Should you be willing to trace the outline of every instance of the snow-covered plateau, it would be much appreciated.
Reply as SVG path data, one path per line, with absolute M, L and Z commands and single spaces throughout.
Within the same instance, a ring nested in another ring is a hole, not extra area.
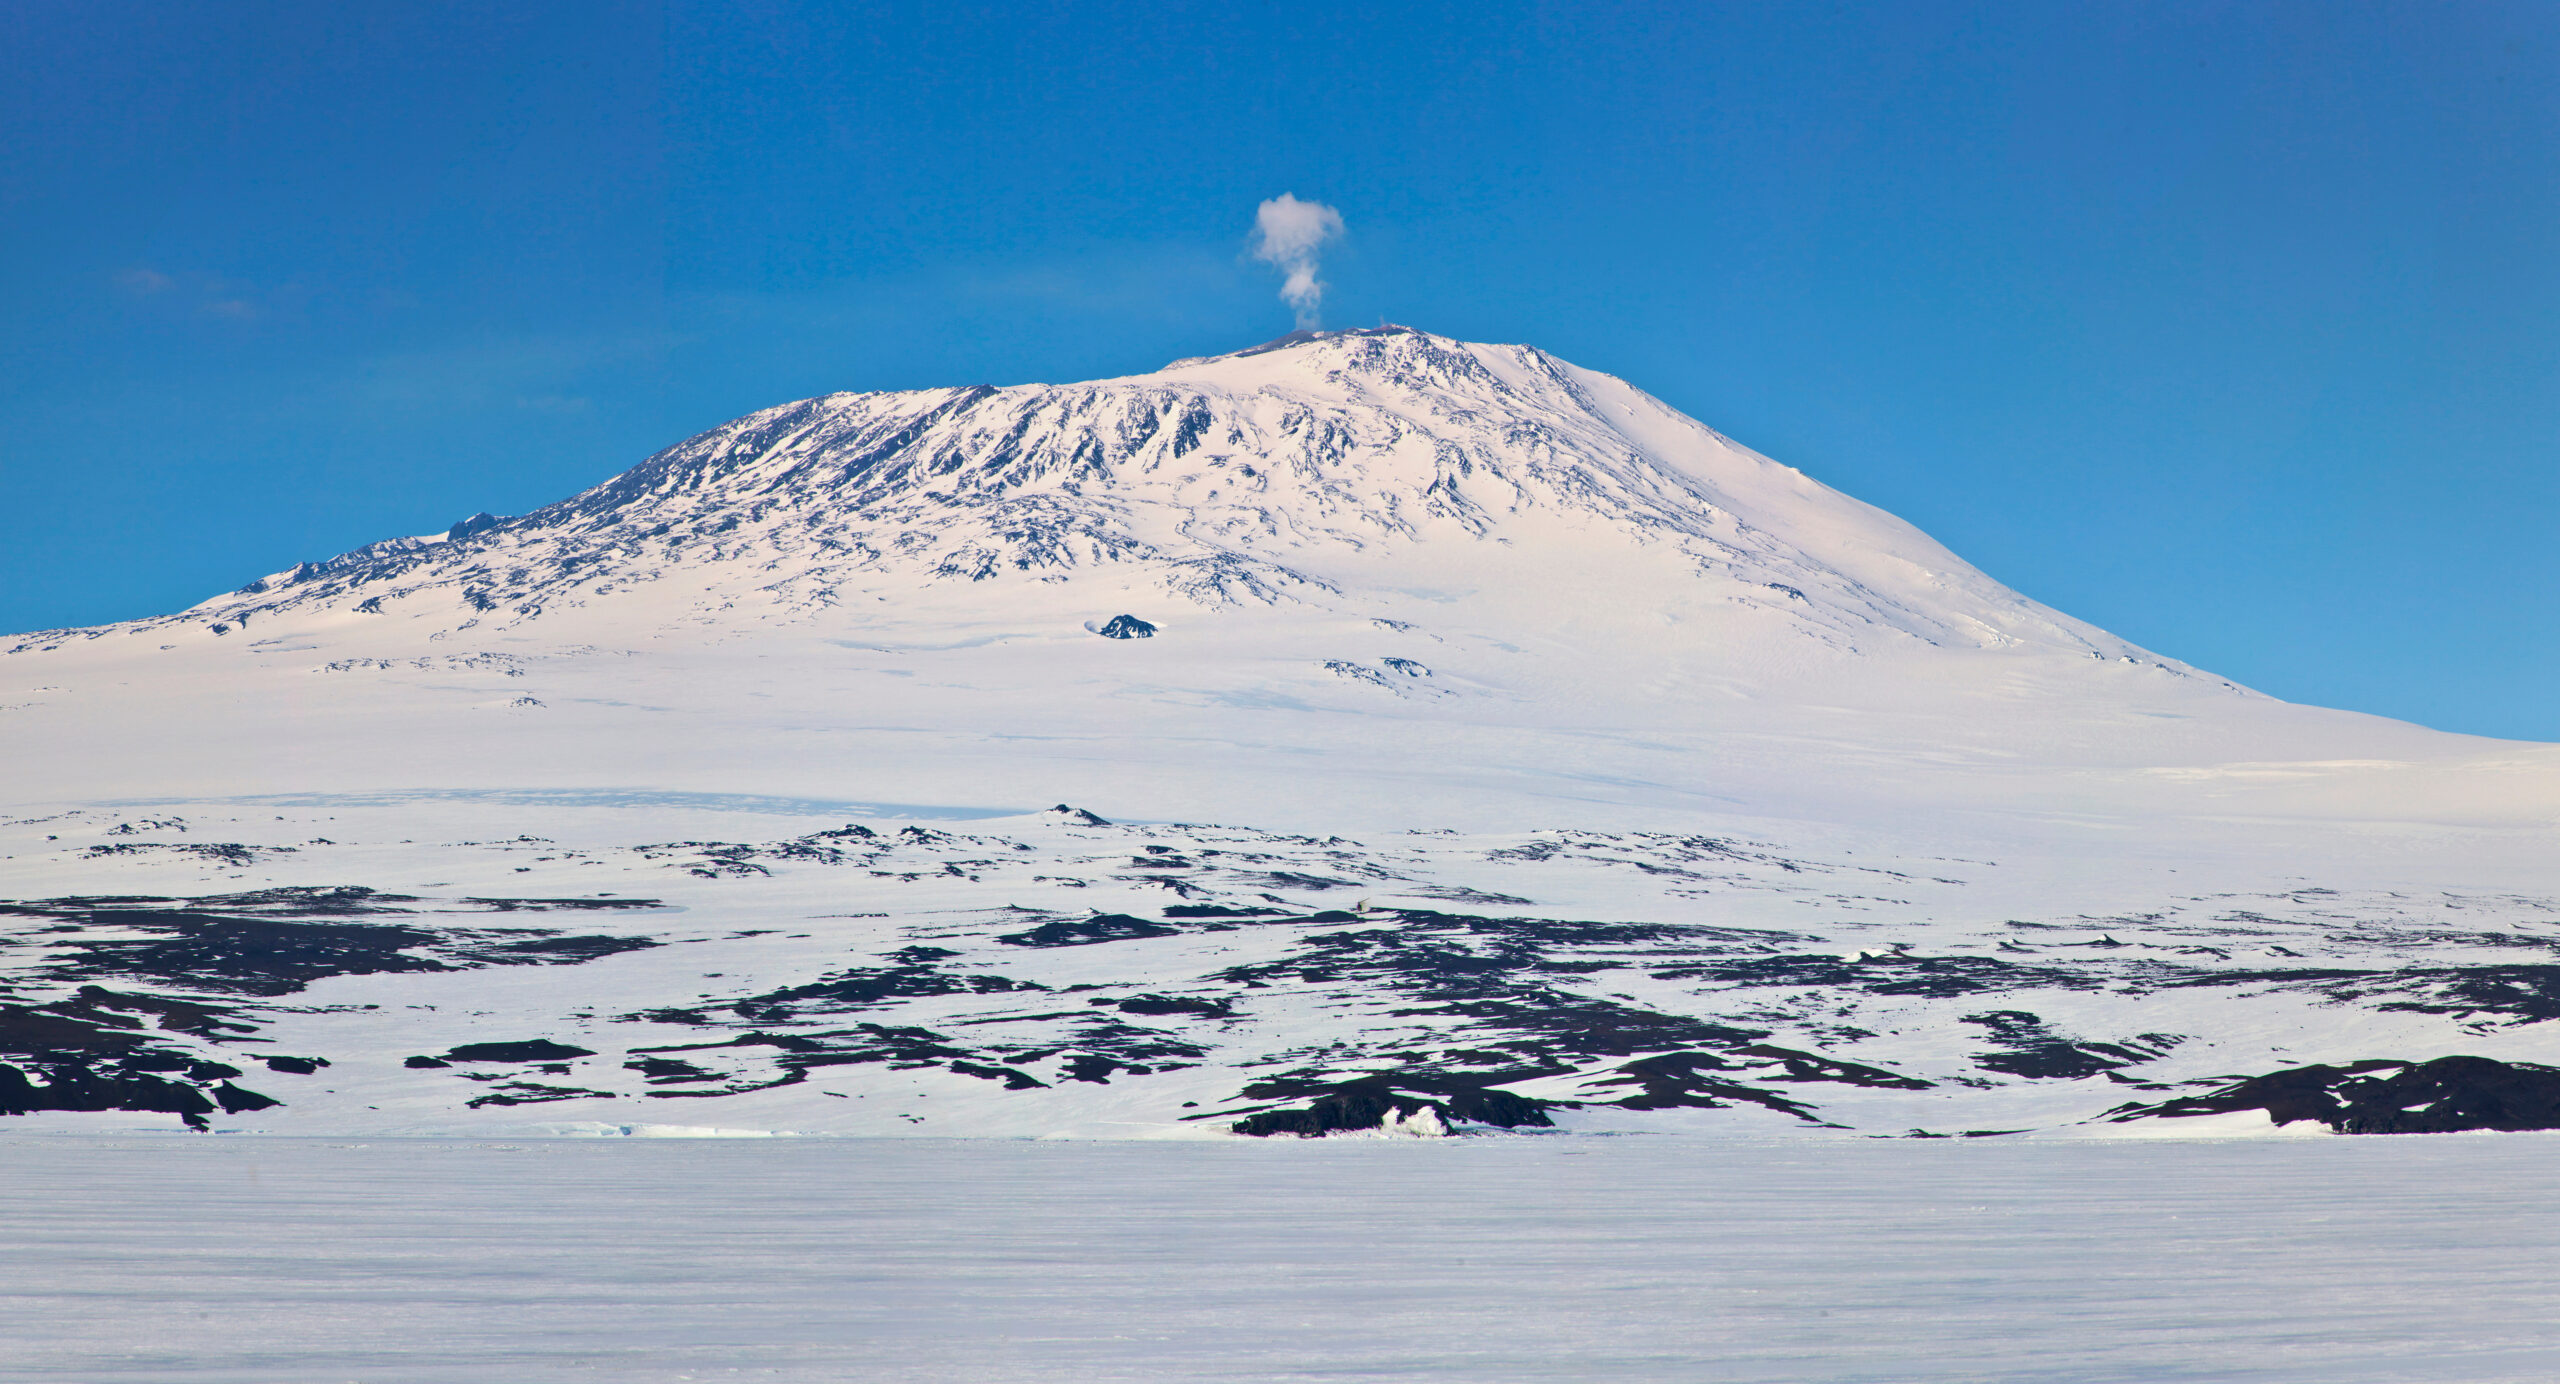
M 829 395 L 748 415 L 556 505 L 298 565 L 168 617 L 0 640 L 0 1104 L 13 1131 L 196 1128 L 311 1134 L 763 1132 L 1145 1138 L 1327 1133 L 2316 1134 L 2560 1127 L 2560 746 L 2485 740 L 2272 699 L 2054 612 L 1992 581 L 1908 525 L 1743 448 L 1623 383 L 1544 354 L 1388 328 L 1317 334 L 1092 384 Z

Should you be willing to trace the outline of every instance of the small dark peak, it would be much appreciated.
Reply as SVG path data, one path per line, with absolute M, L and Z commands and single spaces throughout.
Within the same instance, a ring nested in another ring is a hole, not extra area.
M 1020 932 L 998 935 L 996 941 L 1007 945 L 1040 948 L 1076 946 L 1176 935 L 1181 929 L 1166 924 L 1123 914 L 1099 913 L 1086 918 L 1057 920 Z
M 432 1069 L 449 1067 L 451 1063 L 435 1057 L 426 1055 L 413 1055 L 405 1060 L 404 1066 L 411 1069 Z
M 1204 1018 L 1220 1019 L 1233 1017 L 1234 1011 L 1231 1003 L 1223 999 L 1152 994 L 1143 994 L 1113 1001 L 1103 998 L 1088 1000 L 1088 1005 L 1113 1007 L 1124 1013 L 1145 1016 L 1185 1015 Z
M 452 525 L 445 534 L 448 542 L 459 542 L 494 528 L 505 522 L 506 518 L 483 511 L 476 513 Z
M 234 1085 L 227 1081 L 213 1088 L 212 1095 L 226 1113 L 242 1113 L 275 1107 L 281 1104 L 278 1099 Z
M 1087 810 L 1060 803 L 1050 809 L 1048 815 L 1053 815 L 1064 819 L 1071 824 L 1087 826 L 1110 826 L 1110 822 Z
M 1134 615 L 1122 614 L 1114 617 L 1097 631 L 1102 637 L 1116 639 L 1151 638 L 1157 633 L 1157 626 Z
M 557 1061 L 595 1055 L 591 1050 L 539 1039 L 513 1042 L 494 1042 L 460 1045 L 443 1054 L 446 1063 L 458 1062 L 531 1063 Z M 411 1059 L 410 1065 L 417 1065 L 417 1059 Z
M 319 1068 L 330 1065 L 326 1059 L 300 1057 L 285 1055 L 266 1055 L 261 1059 L 271 1071 L 289 1074 L 307 1075 L 315 1073 Z
M 814 833 L 813 838 L 835 840 L 876 839 L 876 833 L 864 826 L 857 823 L 849 823 L 842 828 Z

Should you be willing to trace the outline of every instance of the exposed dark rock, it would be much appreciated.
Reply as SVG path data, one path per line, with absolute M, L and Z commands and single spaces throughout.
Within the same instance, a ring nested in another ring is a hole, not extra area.
M 456 543 L 497 527 L 507 521 L 502 517 L 483 511 L 474 514 L 450 527 L 446 535 L 448 541 Z
M 1113 1058 L 1096 1054 L 1080 1053 L 1067 1058 L 1065 1080 L 1107 1085 L 1111 1075 L 1116 1071 L 1136 1075 L 1148 1074 L 1152 1069 L 1148 1066 L 1120 1061 Z
M 1098 631 L 1103 637 L 1116 639 L 1151 638 L 1157 633 L 1157 626 L 1133 615 L 1121 614 L 1106 622 Z
M 973 1051 L 930 1029 L 861 1023 L 847 1029 L 808 1033 L 773 1033 L 759 1030 L 718 1042 L 672 1045 L 634 1050 L 635 1059 L 662 1053 L 694 1053 L 763 1048 L 775 1049 L 766 1073 L 749 1074 L 718 1088 L 656 1091 L 647 1094 L 662 1098 L 717 1097 L 805 1082 L 810 1071 L 831 1066 L 879 1063 L 894 1068 L 940 1067 L 965 1075 L 1004 1082 L 1008 1089 L 1030 1089 L 1047 1085 L 1026 1073 L 989 1059 L 992 1054 Z
M 1402 1076 L 1371 1076 L 1314 1087 L 1322 1093 L 1303 1108 L 1265 1110 L 1232 1123 L 1232 1131 L 1259 1138 L 1285 1134 L 1308 1137 L 1381 1128 L 1389 1118 L 1409 1119 L 1427 1108 L 1447 1126 L 1469 1123 L 1505 1128 L 1552 1126 L 1547 1103 L 1510 1092 L 1448 1080 L 1413 1079 Z M 1308 1095 L 1308 1083 L 1280 1079 L 1247 1085 L 1243 1094 L 1249 1099 Z
M 2028 967 L 1988 957 L 1885 954 L 1851 960 L 1819 953 L 1737 956 L 1659 968 L 1651 973 L 1658 979 L 1692 979 L 1742 987 L 1790 986 L 1853 989 L 1875 994 L 1947 998 L 1973 993 L 2033 988 L 2095 989 L 2106 983 L 2106 977 L 2054 967 Z
M 1233 1017 L 1234 1010 L 1231 1002 L 1225 1000 L 1189 997 L 1173 997 L 1156 994 L 1144 994 L 1114 1001 L 1104 998 L 1088 1000 L 1089 1005 L 1116 1007 L 1120 1012 L 1146 1016 L 1174 1015 L 1178 1014 L 1212 1018 Z
M 2560 1129 L 2560 1068 L 2469 1056 L 2450 1056 L 2419 1063 L 2386 1059 L 2288 1069 L 2242 1080 L 2212 1092 L 2148 1105 L 2124 1105 L 2104 1117 L 2113 1123 L 2156 1117 L 2181 1118 L 2261 1108 L 2279 1125 L 2313 1119 L 2345 1134 L 2437 1133 L 2482 1130 L 2511 1131 Z
M 467 1044 L 449 1049 L 443 1056 L 447 1063 L 462 1062 L 517 1063 L 552 1062 L 594 1055 L 594 1051 L 541 1039 Z
M 249 867 L 261 855 L 296 853 L 298 848 L 207 842 L 147 843 L 118 842 L 90 846 L 85 853 L 93 857 L 143 854 L 157 852 L 192 856 L 236 869 Z
M 444 927 L 410 906 L 419 900 L 356 887 L 275 889 L 186 900 L 135 897 L 54 899 L 29 903 L 0 903 L 0 914 L 59 919 L 86 930 L 129 935 L 53 942 L 60 957 L 38 973 L 55 980 L 130 978 L 203 991 L 265 997 L 293 994 L 313 981 L 331 976 L 457 970 L 476 966 L 573 964 L 661 944 L 641 937 L 565 936 L 553 929 Z M 655 900 L 491 900 L 466 900 L 475 910 L 507 912 L 564 908 L 655 908 Z M 407 922 L 354 921 L 387 914 Z
M 144 1027 L 142 1016 L 157 1016 L 160 1030 L 194 1034 L 250 1029 L 217 1009 L 144 996 L 126 996 L 92 986 L 67 999 L 38 1004 L 0 1004 L 0 1080 L 0 1115 L 44 1111 L 152 1111 L 178 1114 L 192 1127 L 205 1128 L 204 1117 L 219 1105 L 226 1110 L 260 1108 L 272 1099 L 227 1084 L 242 1072 L 229 1064 L 206 1060 Z
M 1046 1088 L 1047 1084 L 1023 1072 L 1011 1068 L 956 1059 L 947 1065 L 952 1071 L 985 1079 L 1002 1080 L 1009 1090 Z
M 612 1098 L 615 1093 L 601 1090 L 552 1086 L 529 1082 L 511 1082 L 466 1102 L 467 1107 L 476 1109 L 488 1106 L 509 1106 L 585 1098 Z
M 2466 1019 L 2483 1014 L 2519 1024 L 2560 1018 L 2560 965 L 2512 964 L 2415 969 L 2374 985 L 2336 987 L 2342 997 L 2360 998 L 2395 990 L 2409 997 L 2379 1003 L 2377 1009 L 2447 1014 Z
M 195 1086 L 128 1070 L 102 1072 L 76 1069 L 49 1074 L 46 1084 L 37 1087 L 18 1066 L 0 1062 L 0 1114 L 15 1115 L 43 1111 L 146 1111 L 178 1114 L 191 1128 L 207 1128 L 205 1116 L 215 1108 L 212 1098 Z
M 999 935 L 998 941 L 1008 945 L 1027 947 L 1057 947 L 1093 944 L 1178 934 L 1180 928 L 1123 914 L 1097 914 L 1086 918 L 1055 920 L 1024 931 Z
M 214 1097 L 226 1113 L 236 1113 L 279 1106 L 281 1102 L 265 1095 L 238 1087 L 226 1081 L 213 1088 Z
M 1984 1026 L 2005 1051 L 1974 1057 L 1974 1064 L 1984 1069 L 2034 1079 L 2079 1079 L 2154 1060 L 2184 1039 L 2177 1035 L 2151 1033 L 2118 1042 L 2080 1041 L 2051 1033 L 2039 1017 L 2029 1012 L 2010 1010 L 1965 1016 L 1963 1022 Z
M 1934 1083 L 1888 1070 L 1770 1044 L 1756 1044 L 1733 1050 L 1738 1056 L 1776 1059 L 1784 1069 L 1789 1079 L 1801 1082 L 1836 1082 L 1874 1088 L 1911 1090 L 1931 1088 Z
M 1639 1092 L 1611 1103 L 1633 1111 L 1681 1107 L 1723 1108 L 1735 1102 L 1757 1104 L 1811 1122 L 1820 1122 L 1809 1106 L 1802 1102 L 1713 1073 L 1726 1070 L 1730 1064 L 1713 1052 L 1689 1051 L 1658 1054 L 1627 1063 L 1597 1083 L 1602 1086 L 1635 1085 Z
M 658 1022 L 700 1025 L 711 1022 L 710 1013 L 716 1008 L 754 1023 L 780 1023 L 804 1014 L 859 1010 L 898 1000 L 957 994 L 983 994 L 1041 990 L 1046 987 L 997 975 L 951 973 L 920 961 L 902 966 L 846 971 L 820 981 L 745 997 L 717 1005 L 647 1011 L 634 1017 Z M 945 957 L 956 954 L 941 948 L 914 947 L 897 954 L 901 957 Z
M 643 1056 L 625 1063 L 626 1069 L 639 1072 L 652 1084 L 684 1083 L 719 1080 L 717 1073 L 682 1060 L 653 1056 Z

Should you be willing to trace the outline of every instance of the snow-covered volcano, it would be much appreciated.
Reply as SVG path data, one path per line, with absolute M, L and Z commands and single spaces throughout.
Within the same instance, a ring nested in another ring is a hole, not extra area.
M 2513 955 L 2560 949 L 2560 748 L 2478 740 L 2264 697 L 2037 605 L 1894 518 L 1747 450 L 1624 383 L 1544 354 L 1388 328 L 1319 334 L 1091 384 L 832 395 L 750 414 L 556 505 L 297 565 L 172 616 L 15 638 L 0 653 L 0 900 L 16 919 L 0 1001 L 0 1108 L 252 1113 L 275 1128 L 427 1128 L 514 1118 L 901 1132 L 938 1091 L 936 1132 L 1148 1132 L 1380 1118 L 1423 1126 L 1738 1107 L 1821 1127 L 2071 1126 L 2127 1105 L 2230 1113 L 2238 1076 L 2309 1061 L 2400 1063 L 2313 1080 L 2346 1111 L 2476 1079 L 2423 1064 L 2452 1054 L 2540 1058 L 2560 971 Z M 312 1092 L 227 1095 L 225 1046 L 261 1042 Z
M 996 806 L 1076 799 L 1140 815 L 1341 825 L 1535 826 L 1569 816 L 1646 825 L 1668 810 L 1864 814 L 1874 805 L 2159 813 L 2202 776 L 2293 813 L 2334 814 L 2340 772 L 2400 809 L 2433 795 L 2449 810 L 2506 816 L 2516 783 L 2417 784 L 2393 766 L 2477 757 L 2446 736 L 2274 703 L 2040 606 L 1990 579 L 1906 524 L 1735 444 L 1624 383 L 1536 351 L 1387 328 L 1294 336 L 1256 349 L 1092 384 L 834 395 L 765 410 L 689 440 L 586 492 L 516 519 L 478 515 L 437 536 L 392 540 L 274 574 L 174 616 L 15 640 L 7 667 L 28 685 L 82 689 L 22 711 L 64 755 L 19 761 L 38 796 L 448 787 L 637 787 Z M 2222 766 L 2273 762 L 2316 767 L 2226 775 Z
M 833 395 L 763 410 L 682 443 L 594 489 L 517 519 L 475 516 L 440 537 L 397 539 L 275 574 L 188 613 L 206 625 L 325 610 L 424 614 L 430 622 L 510 627 L 672 583 L 650 618 L 716 613 L 722 623 L 793 621 L 859 629 L 869 612 L 846 608 L 851 593 L 1008 577 L 1055 583 L 1098 574 L 1151 587 L 1182 610 L 1301 601 L 1349 611 L 1380 600 L 1353 577 L 1374 569 L 1429 586 L 1439 565 L 1481 563 L 1480 545 L 1497 544 L 1514 587 L 1554 587 L 1582 564 L 1642 553 L 1685 580 L 1625 591 L 1630 605 L 1729 603 L 1737 609 L 1725 639 L 1795 635 L 1847 650 L 1910 640 L 1956 647 L 2038 646 L 2115 658 L 2140 652 L 2003 589 L 1909 526 L 1748 451 L 1627 385 L 1529 347 L 1473 345 L 1390 327 L 1297 336 L 1230 356 L 1182 361 L 1149 375 L 1083 384 Z

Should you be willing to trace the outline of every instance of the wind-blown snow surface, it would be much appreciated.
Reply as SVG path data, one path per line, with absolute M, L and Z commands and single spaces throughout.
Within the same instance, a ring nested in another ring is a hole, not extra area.
M 1635 1139 L 1100 1146 L 1001 1142 L 711 1141 L 0 1141 L 13 1195 L 0 1201 L 0 1380 L 215 1384 L 755 1380 L 815 1381 L 1582 1380 L 1813 1384 L 2209 1380 L 2224 1384 L 2546 1381 L 2560 1374 L 2560 1319 L 2549 1311 L 2549 1269 L 2560 1249 L 2551 1135 L 2268 1145 L 2179 1141 L 2143 1146 Z
M 2549 1060 L 2560 1001 L 2560 747 L 2484 741 L 2268 699 L 2036 605 L 1894 519 L 1739 447 L 1625 384 L 1536 352 L 1391 329 L 1321 334 L 1094 384 L 832 395 L 741 418 L 556 506 L 300 565 L 171 617 L 16 638 L 0 656 L 6 1041 L 20 1108 L 158 1112 L 79 1117 L 305 1131 L 713 1126 L 802 1131 L 1164 1135 L 1384 1117 L 1403 1126 L 2133 1130 L 2271 1126 L 2238 1080 L 2319 1063 L 2327 1123 L 2374 1128 L 2375 1111 L 2477 1112 L 2478 1075 L 2436 1059 Z

